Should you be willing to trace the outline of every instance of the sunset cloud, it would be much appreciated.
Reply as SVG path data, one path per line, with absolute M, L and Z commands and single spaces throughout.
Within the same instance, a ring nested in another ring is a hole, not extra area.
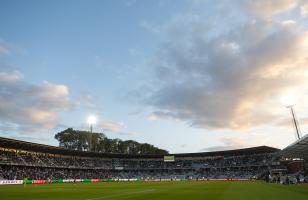
M 132 136 L 135 135 L 139 135 L 139 133 L 131 131 L 128 131 L 126 130 L 127 128 L 124 123 L 120 122 L 117 122 L 109 120 L 104 120 L 99 124 L 100 128 L 102 128 L 104 132 L 107 131 L 107 132 L 111 132 L 118 135 L 128 135 Z
M 269 16 L 286 12 L 294 8 L 298 5 L 299 1 L 300 0 L 256 0 L 258 1 L 252 0 L 250 0 L 246 2 L 248 2 L 248 6 L 251 11 L 255 14 L 261 16 Z
M 307 17 L 308 15 L 308 2 L 306 2 L 306 3 L 300 6 L 300 13 L 302 17 Z
M 39 85 L 29 83 L 23 80 L 23 76 L 20 72 L 15 70 L 16 71 L 0 71 L 0 118 L 2 122 L 12 123 L 16 124 L 20 127 L 24 127 L 20 130 L 21 132 L 27 129 L 51 129 L 56 127 L 59 122 L 59 116 L 61 112 L 69 110 L 73 107 L 73 103 L 69 98 L 69 91 L 67 86 L 53 84 L 46 81 Z
M 294 21 L 279 21 L 259 18 L 236 23 L 226 31 L 218 32 L 216 26 L 210 25 L 205 17 L 201 14 L 187 14 L 173 19 L 166 31 L 167 39 L 157 51 L 152 65 L 156 74 L 155 86 L 150 95 L 143 100 L 147 105 L 151 105 L 155 110 L 151 116 L 177 119 L 186 121 L 192 126 L 213 129 L 245 129 L 257 126 L 274 124 L 281 119 L 281 104 L 278 99 L 289 91 L 303 95 L 308 83 L 308 57 L 306 53 L 308 49 L 308 32 L 298 27 Z M 268 13 L 283 13 L 293 8 L 297 5 L 296 1 L 289 1 L 251 1 L 254 12 L 258 9 Z M 292 22 L 292 26 L 288 25 Z

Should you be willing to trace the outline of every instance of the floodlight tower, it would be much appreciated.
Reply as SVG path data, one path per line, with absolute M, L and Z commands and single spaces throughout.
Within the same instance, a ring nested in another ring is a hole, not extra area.
M 291 93 L 290 93 L 286 95 L 281 98 L 282 103 L 289 109 L 290 109 L 291 115 L 292 117 L 292 121 L 296 132 L 296 136 L 298 140 L 299 139 L 301 138 L 301 134 L 298 121 L 296 117 L 295 110 L 294 112 L 295 100 L 295 95 Z
M 91 151 L 92 141 L 93 133 L 92 135 L 93 131 L 93 125 L 97 124 L 96 123 L 96 117 L 94 116 L 89 116 L 87 122 L 88 120 L 88 123 L 90 127 L 90 131 L 89 144 L 89 151 Z
M 89 116 L 88 119 L 88 123 L 90 126 L 90 130 L 91 134 L 93 130 L 93 125 L 97 124 L 96 123 L 96 117 L 94 116 Z
M 291 112 L 293 124 L 295 128 L 296 132 L 297 139 L 299 140 L 301 137 L 301 133 L 299 127 L 298 121 L 296 117 L 295 112 L 293 106 L 294 108 L 294 105 L 290 105 L 286 107 L 289 108 Z

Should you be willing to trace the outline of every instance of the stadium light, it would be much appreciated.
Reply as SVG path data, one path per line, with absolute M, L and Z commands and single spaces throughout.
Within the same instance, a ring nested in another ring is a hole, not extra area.
M 289 109 L 290 109 L 290 110 L 292 117 L 293 124 L 295 128 L 297 139 L 300 139 L 301 137 L 301 135 L 298 122 L 294 109 L 295 101 L 295 95 L 290 93 L 289 94 L 282 96 L 281 101 L 284 105 L 285 106 Z
M 87 121 L 90 126 L 90 131 L 92 134 L 93 126 L 94 125 L 95 125 L 97 120 L 95 116 L 89 116 L 87 120 Z
M 297 118 L 296 117 L 295 112 L 293 106 L 295 105 L 291 105 L 286 107 L 289 108 L 292 116 L 292 120 L 294 125 L 298 141 L 301 137 L 301 135 L 299 127 Z
M 91 115 L 93 116 L 88 116 L 88 117 L 87 121 L 90 126 L 90 130 L 91 134 L 89 136 L 89 151 L 91 151 L 92 147 L 92 140 L 93 134 L 92 136 L 93 129 L 93 125 L 95 125 L 97 120 L 96 116 L 95 116 Z
M 282 104 L 287 107 L 294 106 L 295 104 L 295 96 L 293 94 L 289 93 L 289 94 L 282 96 L 281 99 Z

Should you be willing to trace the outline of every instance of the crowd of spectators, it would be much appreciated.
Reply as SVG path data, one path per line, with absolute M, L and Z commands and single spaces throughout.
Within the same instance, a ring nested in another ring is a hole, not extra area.
M 28 152 L 0 150 L 0 179 L 22 179 L 26 177 L 33 179 L 67 179 L 98 178 L 102 179 L 107 178 L 129 178 L 152 179 L 196 179 L 243 178 L 248 179 L 257 176 L 272 166 L 273 158 L 272 154 L 258 154 L 252 155 L 208 157 L 188 158 L 189 157 L 176 159 L 174 162 L 165 162 L 163 158 L 159 159 L 155 158 L 134 159 L 122 158 L 100 158 L 45 154 L 36 152 Z

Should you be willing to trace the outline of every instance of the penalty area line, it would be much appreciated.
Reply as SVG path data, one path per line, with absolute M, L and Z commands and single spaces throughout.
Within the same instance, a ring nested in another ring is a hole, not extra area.
M 132 192 L 119 194 L 117 194 L 104 196 L 92 198 L 88 198 L 84 200 L 95 200 L 108 198 L 121 196 L 128 195 L 132 195 L 137 194 L 151 192 L 156 190 L 154 189 L 150 189 L 146 190 Z

